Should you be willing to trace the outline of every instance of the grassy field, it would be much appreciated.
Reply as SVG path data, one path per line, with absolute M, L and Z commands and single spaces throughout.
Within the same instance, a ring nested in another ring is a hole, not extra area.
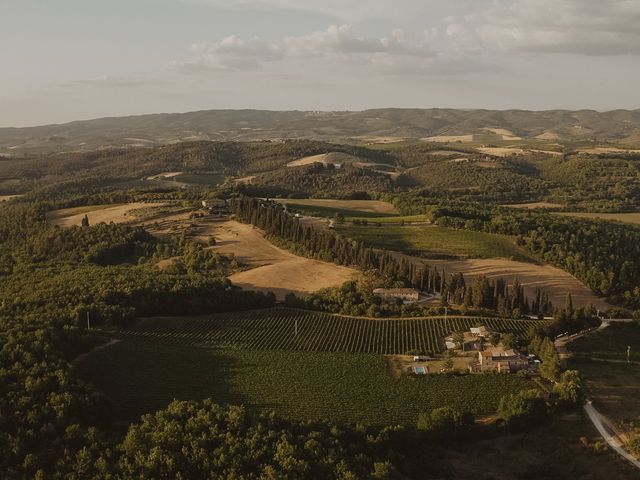
M 560 215 L 573 217 L 607 221 L 615 221 L 633 224 L 640 225 L 640 212 L 616 213 L 596 213 L 574 212 L 559 212 L 556 214 Z
M 640 326 L 633 324 L 614 324 L 607 328 L 576 340 L 568 344 L 569 349 L 577 355 L 582 356 L 615 360 L 627 360 L 627 347 L 631 346 L 630 359 L 634 361 L 640 361 Z
M 374 247 L 387 249 L 429 258 L 436 258 L 466 256 L 476 258 L 505 258 L 522 261 L 533 261 L 529 255 L 516 245 L 513 239 L 507 236 L 435 226 L 421 227 L 405 226 L 401 228 L 395 227 L 379 227 L 371 225 L 346 227 L 339 229 L 344 235 L 357 240 L 361 240 Z
M 486 319 L 475 317 L 462 317 L 384 320 L 370 320 L 359 318 L 342 317 L 323 313 L 281 308 L 225 313 L 210 316 L 149 318 L 141 321 L 134 327 L 118 333 L 125 338 L 138 339 L 178 346 L 190 346 L 214 348 L 232 348 L 260 350 L 284 350 L 316 352 L 336 352 L 386 354 L 403 354 L 410 351 L 439 352 L 444 348 L 442 338 L 455 331 L 464 331 L 475 325 L 485 325 L 498 332 L 508 332 L 520 335 L 526 333 L 531 326 L 540 324 L 537 320 Z
M 366 220 L 369 224 L 374 223 L 388 224 L 390 223 L 397 224 L 401 222 L 410 223 L 431 221 L 431 215 L 425 214 L 421 214 L 419 215 L 393 216 L 377 217 L 364 217 L 361 215 L 351 217 L 346 215 L 345 219 L 347 222 L 351 222 L 355 220 L 359 220 L 361 221 Z
M 274 199 L 280 203 L 285 204 L 289 207 L 300 210 L 311 212 L 315 211 L 327 213 L 321 216 L 332 216 L 339 211 L 346 216 L 363 216 L 371 214 L 372 216 L 399 215 L 393 204 L 387 202 L 374 200 L 348 200 L 326 199 Z
M 453 468 L 449 478 L 460 480 L 484 480 L 511 479 L 532 480 L 536 479 L 555 480 L 575 479 L 586 480 L 628 480 L 637 476 L 637 470 L 622 460 L 611 449 L 594 449 L 594 443 L 603 441 L 589 420 L 582 413 L 556 414 L 550 422 L 541 422 L 534 428 L 521 433 L 506 434 L 502 432 L 474 437 L 471 442 L 459 442 L 444 450 L 438 457 L 452 464 Z
M 637 426 L 640 421 L 640 377 L 640 369 L 637 364 L 615 363 L 572 358 L 570 362 L 570 367 L 579 370 L 586 380 L 587 392 L 589 396 L 593 401 L 598 410 L 619 424 L 634 422 Z
M 333 218 L 339 213 L 349 220 L 353 218 L 365 218 L 371 221 L 376 221 L 378 218 L 383 219 L 387 217 L 397 217 L 396 213 L 386 213 L 368 212 L 357 210 L 344 208 L 332 207 L 317 205 L 291 204 L 287 201 L 285 203 L 289 209 L 307 216 Z
M 511 375 L 484 375 L 409 377 L 394 378 L 386 372 L 384 356 L 367 354 L 321 353 L 224 349 L 206 349 L 137 341 L 128 339 L 94 352 L 81 361 L 76 367 L 81 375 L 95 383 L 112 400 L 119 418 L 130 419 L 165 406 L 174 399 L 196 399 L 211 398 L 220 403 L 246 404 L 251 410 L 272 410 L 288 418 L 307 420 L 324 420 L 354 422 L 373 425 L 394 424 L 414 425 L 420 412 L 447 405 L 462 409 L 470 409 L 479 414 L 494 413 L 501 396 L 531 387 L 530 381 Z

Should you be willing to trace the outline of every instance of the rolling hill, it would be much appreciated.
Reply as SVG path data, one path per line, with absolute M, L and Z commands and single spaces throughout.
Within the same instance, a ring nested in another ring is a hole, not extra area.
M 137 146 L 150 146 L 197 140 L 228 140 L 239 141 L 302 138 L 351 143 L 391 143 L 407 139 L 424 139 L 448 141 L 473 140 L 485 143 L 527 140 L 550 143 L 558 142 L 564 144 L 576 142 L 584 144 L 613 142 L 617 145 L 640 145 L 640 110 L 619 110 L 604 112 L 589 110 L 572 111 L 562 110 L 539 111 L 507 110 L 405 109 L 374 109 L 362 111 L 322 112 L 300 111 L 210 110 L 185 113 L 159 114 L 106 118 L 27 128 L 0 128 L 0 153 L 14 155 L 24 153 L 88 150 Z

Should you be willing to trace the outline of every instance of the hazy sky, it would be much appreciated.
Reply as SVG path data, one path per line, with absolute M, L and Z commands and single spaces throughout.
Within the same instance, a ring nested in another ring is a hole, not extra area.
M 640 107 L 640 0 L 0 0 L 0 126 L 34 125 L 106 116 L 226 108 L 329 110 L 356 110 L 375 107 L 525 108 L 529 109 L 578 108 L 610 109 Z

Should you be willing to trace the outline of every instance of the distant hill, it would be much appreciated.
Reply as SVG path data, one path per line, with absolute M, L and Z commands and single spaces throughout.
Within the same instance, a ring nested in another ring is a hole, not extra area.
M 519 110 L 494 111 L 489 110 L 422 109 L 376 109 L 356 112 L 265 111 L 255 110 L 213 110 L 184 113 L 147 115 L 107 118 L 27 128 L 0 128 L 0 153 L 7 155 L 58 151 L 78 151 L 135 146 L 151 146 L 198 140 L 226 140 L 241 141 L 303 138 L 345 143 L 388 143 L 409 139 L 427 139 L 444 143 L 477 142 L 488 144 L 529 140 L 566 145 L 611 144 L 626 146 L 640 145 L 640 110 L 618 110 L 606 112 L 553 110 L 536 112 Z

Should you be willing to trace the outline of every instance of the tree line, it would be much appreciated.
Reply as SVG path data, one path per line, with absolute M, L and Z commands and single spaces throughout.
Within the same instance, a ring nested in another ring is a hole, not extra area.
M 526 297 L 523 290 L 517 280 L 509 289 L 503 278 L 491 283 L 486 277 L 480 276 L 472 285 L 467 283 L 462 273 L 449 274 L 443 269 L 432 268 L 423 262 L 420 266 L 399 255 L 386 251 L 368 247 L 362 242 L 341 236 L 333 232 L 306 226 L 278 203 L 241 195 L 234 203 L 234 211 L 239 219 L 259 227 L 281 244 L 299 254 L 342 265 L 355 266 L 364 271 L 375 271 L 379 279 L 379 286 L 415 288 L 431 294 L 438 294 L 442 300 L 443 305 L 455 304 L 500 311 L 505 316 L 532 314 L 547 314 L 553 311 L 546 293 L 538 291 L 535 299 L 531 300 Z

